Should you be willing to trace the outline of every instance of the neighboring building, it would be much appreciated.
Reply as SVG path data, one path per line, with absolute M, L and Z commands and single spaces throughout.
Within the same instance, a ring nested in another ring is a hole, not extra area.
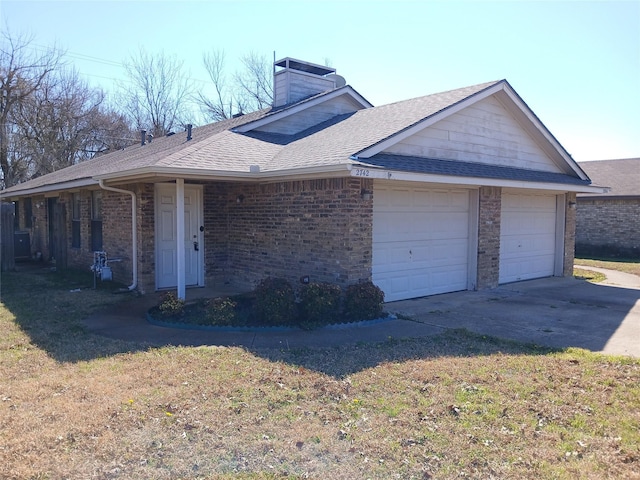
M 596 195 L 587 193 L 578 195 L 577 202 L 576 251 L 578 255 L 612 256 L 640 258 L 640 158 L 581 162 L 580 166 L 591 178 L 595 184 L 610 187 L 608 192 L 601 195 Z
M 124 261 L 113 265 L 115 277 L 144 291 L 202 285 L 223 282 L 250 286 L 268 276 L 331 282 L 344 286 L 369 279 L 382 288 L 389 301 L 461 290 L 490 288 L 502 283 L 548 276 L 572 275 L 576 192 L 597 192 L 584 172 L 522 100 L 505 79 L 376 107 L 327 67 L 287 58 L 276 63 L 274 107 L 151 141 L 142 133 L 139 144 L 6 189 L 2 196 L 32 210 L 29 216 L 22 207 L 19 228 L 30 230 L 33 246 L 47 258 L 87 269 L 95 249 L 103 249 Z

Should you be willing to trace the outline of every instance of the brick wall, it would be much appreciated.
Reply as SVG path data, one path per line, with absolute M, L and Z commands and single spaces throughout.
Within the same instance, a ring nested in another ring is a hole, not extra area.
M 478 243 L 477 280 L 477 288 L 479 290 L 498 287 L 499 282 L 500 254 L 501 201 L 501 187 L 481 187 L 479 193 Z
M 563 276 L 572 276 L 574 263 L 575 253 L 576 216 L 576 194 L 574 193 L 570 192 L 565 195 L 565 223 L 564 246 L 563 269 Z
M 218 195 L 204 195 L 211 204 L 205 205 L 205 212 L 214 207 L 219 208 L 225 201 L 227 209 L 227 254 L 209 253 L 211 248 L 215 249 L 225 241 L 214 233 L 208 233 L 207 244 L 209 274 L 217 271 L 216 261 L 226 261 L 225 275 L 248 285 L 254 285 L 265 277 L 283 277 L 297 283 L 302 276 L 309 276 L 311 281 L 321 281 L 347 285 L 371 278 L 371 244 L 373 209 L 373 200 L 363 200 L 360 193 L 363 188 L 372 189 L 372 181 L 348 178 L 336 179 L 310 180 L 257 185 L 232 185 Z M 213 226 L 206 225 L 207 232 Z M 240 195 L 243 202 L 236 201 Z
M 217 182 L 203 184 L 204 220 L 205 276 L 208 286 L 223 281 L 250 286 L 269 276 L 284 277 L 298 283 L 301 276 L 309 276 L 312 281 L 326 281 L 344 286 L 371 278 L 373 201 L 361 199 L 361 189 L 374 190 L 371 179 L 343 178 L 282 182 L 267 184 Z M 479 193 L 477 289 L 496 288 L 499 279 L 501 208 L 501 189 L 497 187 L 481 187 Z M 128 285 L 132 280 L 131 235 L 131 200 L 129 195 L 103 191 L 103 247 L 111 258 L 121 257 L 124 261 L 112 264 L 115 280 Z M 134 190 L 137 196 L 138 272 L 138 288 L 142 293 L 155 291 L 155 191 L 153 183 L 122 186 L 127 190 Z M 81 190 L 81 248 L 71 248 L 71 193 L 62 193 L 57 200 L 67 205 L 69 253 L 68 260 L 70 266 L 87 269 L 92 260 L 90 232 L 91 208 L 91 190 Z M 33 196 L 32 252 L 41 251 L 46 260 L 48 236 L 47 198 Z M 571 275 L 573 265 L 573 244 L 577 209 L 570 208 L 570 203 L 575 201 L 575 194 L 567 194 L 566 207 L 564 274 Z M 634 212 L 638 217 L 637 203 Z
M 142 293 L 153 292 L 155 288 L 155 190 L 153 184 L 139 184 L 135 186 L 137 196 L 137 227 L 138 249 L 138 290 Z M 134 189 L 133 186 L 128 186 L 127 189 Z
M 205 229 L 204 234 L 205 256 L 205 283 L 209 284 L 229 281 L 233 281 L 230 274 L 228 248 L 229 244 L 227 232 L 230 224 L 229 210 L 235 208 L 236 199 L 231 192 L 232 188 L 230 183 L 217 182 L 205 184 L 203 189 L 204 207 L 204 223 Z M 234 189 L 238 192 L 246 190 L 241 187 Z
M 577 254 L 594 255 L 604 255 L 640 257 L 640 199 L 588 198 L 579 198 L 576 213 L 576 250 Z

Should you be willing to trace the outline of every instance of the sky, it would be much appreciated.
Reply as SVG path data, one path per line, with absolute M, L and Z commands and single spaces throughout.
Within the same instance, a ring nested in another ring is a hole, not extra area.
M 32 48 L 41 49 L 55 45 L 67 51 L 67 60 L 92 84 L 113 93 L 117 82 L 126 79 L 122 63 L 143 48 L 149 53 L 162 52 L 184 61 L 184 70 L 197 84 L 206 88 L 208 76 L 201 62 L 204 52 L 224 50 L 229 73 L 240 68 L 239 59 L 250 52 L 277 59 L 290 57 L 330 66 L 371 103 L 378 105 L 505 78 L 576 161 L 640 157 L 640 0 L 614 1 L 443 1 L 409 0 L 183 1 L 60 1 L 0 0 L 0 28 L 5 32 L 33 35 Z

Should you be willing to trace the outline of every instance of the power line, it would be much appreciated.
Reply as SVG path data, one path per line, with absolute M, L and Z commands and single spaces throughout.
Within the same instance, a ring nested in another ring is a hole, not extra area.
M 124 63 L 76 52 L 60 50 L 65 53 L 63 55 L 80 60 L 126 69 L 126 67 Z M 85 76 L 89 76 L 115 81 L 124 81 L 131 84 L 128 80 L 111 77 L 107 77 L 98 75 L 81 72 L 78 72 Z M 28 48 L 32 48 L 33 51 L 45 52 L 51 48 L 45 45 L 39 44 L 30 44 Z M 204 80 L 192 77 L 186 74 L 185 79 L 205 85 L 212 85 L 212 80 Z

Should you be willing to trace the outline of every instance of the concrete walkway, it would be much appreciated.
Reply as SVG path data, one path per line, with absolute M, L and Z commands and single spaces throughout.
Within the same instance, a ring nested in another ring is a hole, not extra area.
M 397 314 L 400 318 L 361 326 L 343 326 L 310 331 L 279 331 L 241 332 L 175 329 L 151 325 L 145 320 L 145 312 L 158 301 L 156 296 L 145 297 L 121 304 L 109 310 L 95 314 L 83 322 L 90 331 L 108 337 L 147 343 L 153 345 L 180 345 L 189 346 L 212 345 L 243 346 L 250 348 L 289 348 L 326 347 L 363 342 L 380 342 L 392 338 L 420 338 L 438 334 L 448 329 L 464 328 L 480 334 L 562 348 L 572 346 L 610 354 L 640 357 L 640 277 L 597 268 L 608 276 L 607 282 L 593 284 L 572 278 L 548 278 L 515 283 L 480 292 L 465 291 L 390 303 L 386 304 L 386 311 Z

